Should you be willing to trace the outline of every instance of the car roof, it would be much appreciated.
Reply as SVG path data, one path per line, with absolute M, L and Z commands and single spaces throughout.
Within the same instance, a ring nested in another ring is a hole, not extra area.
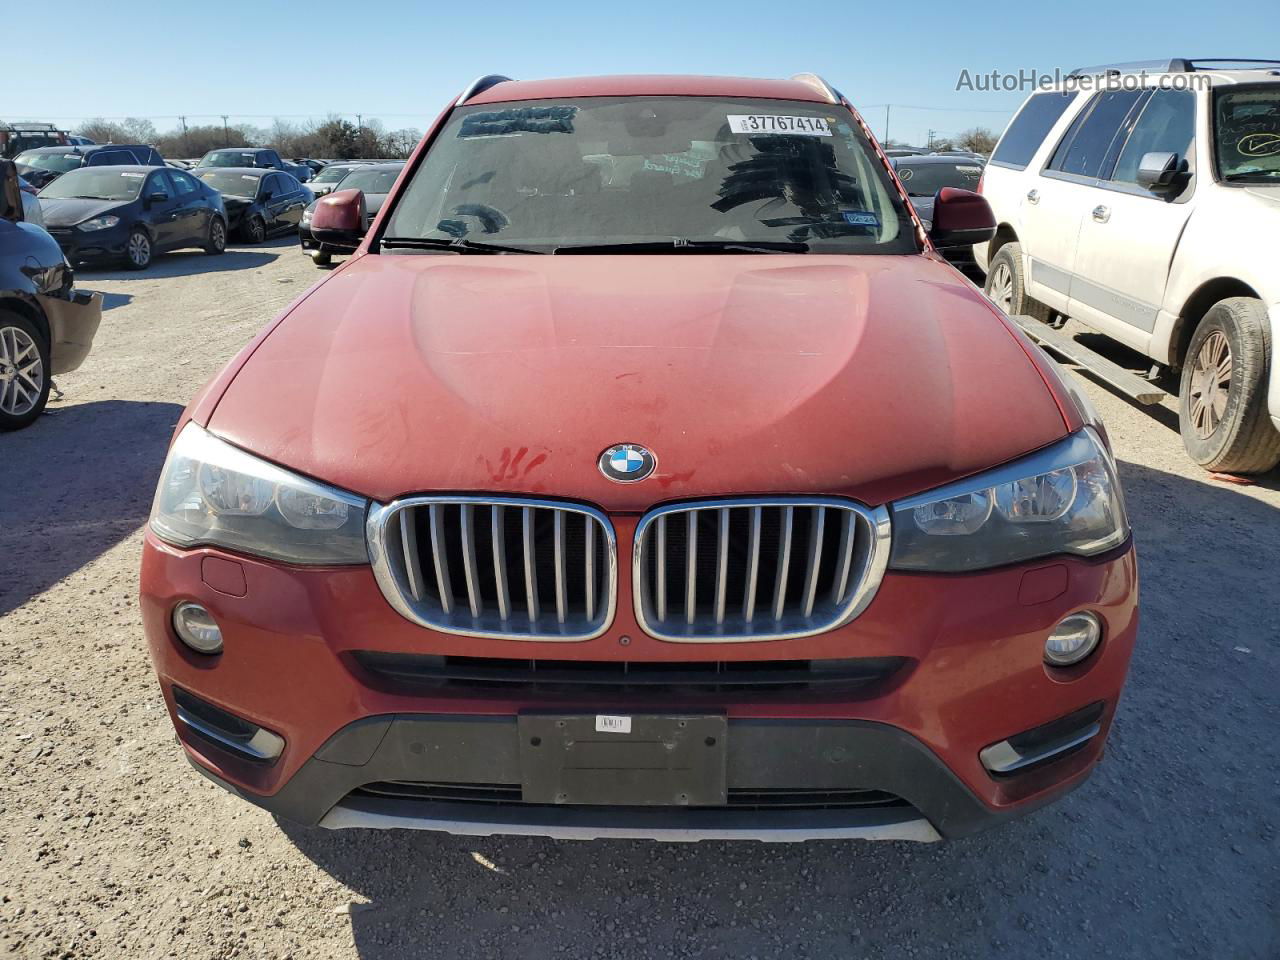
M 107 144 L 69 144 L 35 147 L 22 152 L 27 153 L 49 153 L 72 152 L 83 154 L 89 154 L 100 150 L 113 148 L 134 149 L 153 149 L 149 145 L 126 143 L 109 143 Z
M 894 157 L 890 158 L 894 164 L 903 165 L 939 164 L 944 163 L 956 164 L 957 163 L 966 164 L 985 163 L 980 157 L 961 154 L 952 154 L 948 155 L 918 155 Z
M 217 148 L 207 151 L 206 155 L 214 153 L 220 153 L 224 152 L 233 153 L 245 153 L 258 152 L 272 148 L 261 148 L 246 146 L 242 147 L 231 147 Z
M 407 161 L 394 161 L 396 162 L 374 163 L 365 163 L 353 165 L 352 173 L 360 170 L 386 171 L 402 169 Z
M 197 176 L 210 172 L 229 173 L 261 177 L 271 173 L 286 172 L 268 168 L 239 167 L 212 166 L 195 168 L 189 172 Z
M 165 166 L 157 165 L 125 164 L 113 164 L 88 167 L 83 167 L 69 171 L 64 176 L 83 171 L 95 171 L 150 173 L 156 171 L 171 169 Z
M 807 83 L 796 80 L 680 75 L 621 75 L 613 76 L 576 77 L 520 81 L 510 80 L 500 82 L 469 98 L 465 105 L 572 97 L 682 96 L 711 96 L 793 100 L 829 103 L 819 90 Z

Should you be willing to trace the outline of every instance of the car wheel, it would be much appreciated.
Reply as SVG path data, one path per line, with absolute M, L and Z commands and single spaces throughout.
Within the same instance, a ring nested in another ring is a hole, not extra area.
M 224 253 L 226 246 L 226 226 L 221 217 L 213 216 L 209 225 L 207 241 L 204 248 L 206 253 L 212 255 L 218 255 Z
M 1237 296 L 1216 303 L 1205 315 L 1192 337 L 1182 370 L 1180 389 L 1180 430 L 1186 450 L 1195 462 L 1211 471 L 1242 474 L 1267 472 L 1280 461 L 1280 434 L 1270 420 L 1266 406 L 1270 344 L 1268 315 L 1261 300 Z
M 311 257 L 316 266 L 323 267 L 331 265 L 332 261 L 332 257 L 330 253 L 317 250 L 311 251 Z
M 989 263 L 986 280 L 983 289 L 987 296 L 1008 315 L 1028 315 L 1045 323 L 1049 320 L 1051 312 L 1050 307 L 1026 295 L 1022 253 L 1020 243 L 1010 242 L 1001 247 Z
M 265 240 L 266 236 L 266 226 L 264 221 L 260 217 L 254 216 L 249 219 L 245 224 L 244 231 L 247 241 L 251 243 L 259 243 Z
M 152 259 L 152 245 L 149 235 L 141 228 L 135 228 L 129 235 L 126 246 L 126 264 L 130 269 L 143 270 L 148 267 Z
M 45 337 L 28 318 L 13 313 L 0 312 L 0 430 L 16 430 L 30 425 L 42 412 L 46 406 L 51 384 L 50 353 Z

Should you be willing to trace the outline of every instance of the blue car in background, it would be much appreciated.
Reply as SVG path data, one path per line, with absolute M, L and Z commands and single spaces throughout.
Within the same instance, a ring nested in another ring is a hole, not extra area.
M 187 173 L 164 167 L 133 165 L 71 170 L 43 189 L 39 195 L 45 226 L 73 265 L 121 263 L 134 270 L 144 270 L 158 254 L 186 247 L 200 247 L 210 254 L 222 254 L 227 242 L 227 216 L 221 193 Z

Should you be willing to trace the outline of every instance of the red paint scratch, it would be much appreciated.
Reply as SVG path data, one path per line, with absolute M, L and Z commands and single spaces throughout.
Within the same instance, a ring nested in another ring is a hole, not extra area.
M 661 487 L 667 488 L 677 483 L 682 483 L 688 481 L 694 475 L 695 470 L 686 471 L 688 472 L 659 475 L 655 478 Z

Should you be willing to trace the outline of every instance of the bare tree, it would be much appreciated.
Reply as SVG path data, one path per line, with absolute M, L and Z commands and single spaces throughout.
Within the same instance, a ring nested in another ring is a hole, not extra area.
M 960 148 L 988 155 L 993 151 L 997 141 L 997 137 L 990 129 L 983 127 L 976 127 L 964 131 L 956 138 L 956 142 Z

